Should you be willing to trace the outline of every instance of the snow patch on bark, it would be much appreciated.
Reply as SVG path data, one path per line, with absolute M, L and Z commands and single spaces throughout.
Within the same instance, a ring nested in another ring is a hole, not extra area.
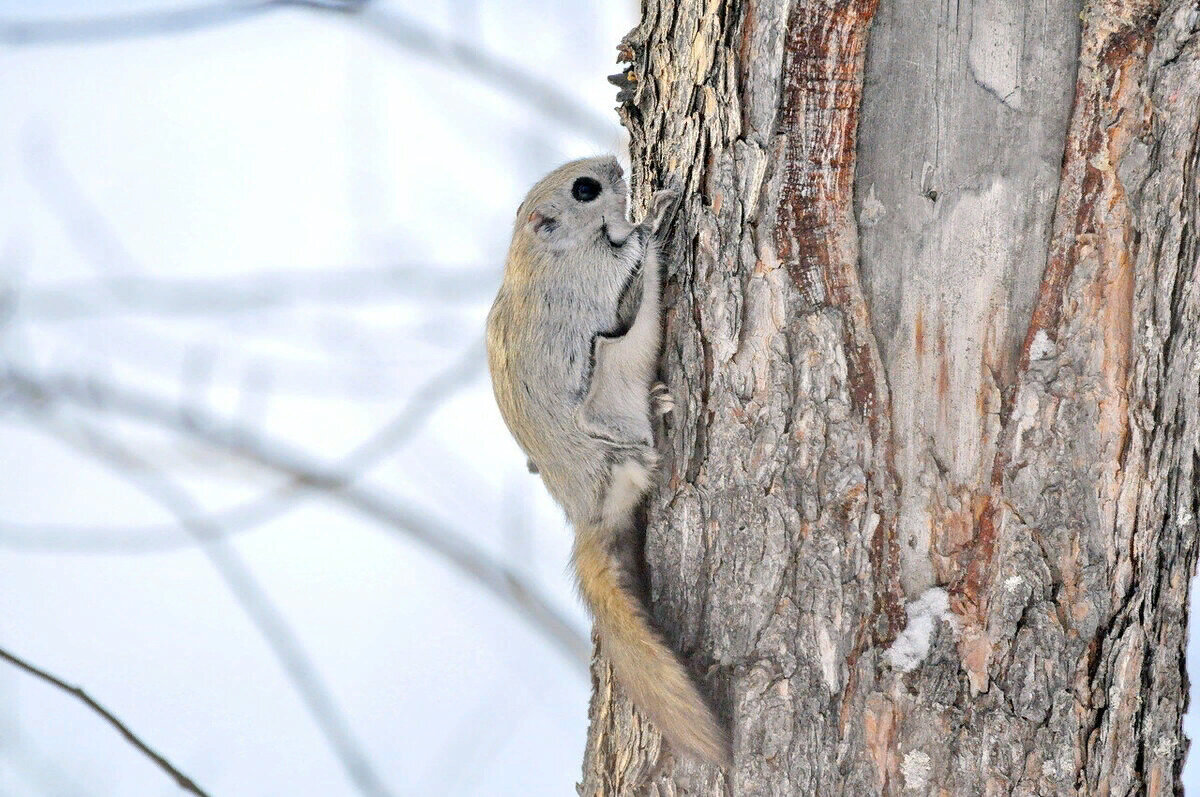
M 893 668 L 905 672 L 910 672 L 922 662 L 928 653 L 936 620 L 950 620 L 948 594 L 943 588 L 929 588 L 917 599 L 908 603 L 906 610 L 908 622 L 906 627 L 885 653 Z
M 1043 329 L 1039 329 L 1035 335 L 1029 350 L 1029 358 L 1030 362 L 1045 359 L 1054 352 L 1055 347 L 1054 343 Z

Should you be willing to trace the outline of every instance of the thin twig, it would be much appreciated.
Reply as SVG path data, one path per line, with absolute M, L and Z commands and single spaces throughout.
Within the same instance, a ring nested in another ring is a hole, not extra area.
M 109 723 L 132 745 L 148 757 L 161 769 L 165 772 L 184 790 L 200 797 L 209 796 L 192 780 L 146 743 L 118 718 L 79 687 L 67 683 L 0 647 L 0 657 L 18 668 L 71 695 L 83 703 Z

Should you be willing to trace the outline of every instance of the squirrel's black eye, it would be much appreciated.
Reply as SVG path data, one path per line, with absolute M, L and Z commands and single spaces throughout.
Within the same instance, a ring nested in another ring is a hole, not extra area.
M 595 199 L 601 193 L 601 184 L 595 179 L 588 177 L 580 177 L 574 183 L 572 187 L 572 195 L 575 200 L 582 202 L 589 202 Z

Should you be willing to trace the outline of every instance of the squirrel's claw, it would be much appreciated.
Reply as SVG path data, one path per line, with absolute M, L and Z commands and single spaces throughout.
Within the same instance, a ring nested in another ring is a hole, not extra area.
M 656 382 L 652 387 L 650 393 L 650 398 L 652 411 L 655 416 L 660 416 L 669 414 L 673 412 L 675 405 L 673 397 L 664 383 L 660 382 Z

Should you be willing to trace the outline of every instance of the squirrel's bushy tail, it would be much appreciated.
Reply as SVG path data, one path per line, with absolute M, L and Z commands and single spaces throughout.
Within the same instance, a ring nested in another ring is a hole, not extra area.
M 577 528 L 574 557 L 581 593 L 592 614 L 602 653 L 611 664 L 619 681 L 637 709 L 646 715 L 677 751 L 683 751 L 720 766 L 728 766 L 731 755 L 729 740 L 722 726 L 700 693 L 688 672 L 654 627 L 648 614 L 632 589 L 631 580 L 610 548 L 611 533 L 604 528 Z

